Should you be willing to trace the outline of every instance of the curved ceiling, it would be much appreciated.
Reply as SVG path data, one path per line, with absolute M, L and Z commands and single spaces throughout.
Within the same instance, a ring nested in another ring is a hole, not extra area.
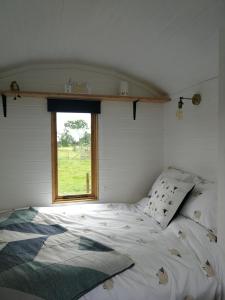
M 0 0 L 0 37 L 1 41 L 0 54 L 0 71 L 7 70 L 14 66 L 37 62 L 85 62 L 114 68 L 150 81 L 172 94 L 176 91 L 218 74 L 218 28 L 225 26 L 225 0 L 93 0 L 47 0 L 43 1 L 31 0 Z

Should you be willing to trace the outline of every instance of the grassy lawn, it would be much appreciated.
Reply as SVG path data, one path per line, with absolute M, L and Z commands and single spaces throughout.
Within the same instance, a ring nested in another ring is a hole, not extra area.
M 74 151 L 73 147 L 58 147 L 58 189 L 59 195 L 68 195 L 83 194 L 87 193 L 86 182 L 86 174 L 89 173 L 90 183 L 90 193 L 91 191 L 91 165 L 90 154 L 87 150 L 83 149 L 79 149 L 77 146 Z

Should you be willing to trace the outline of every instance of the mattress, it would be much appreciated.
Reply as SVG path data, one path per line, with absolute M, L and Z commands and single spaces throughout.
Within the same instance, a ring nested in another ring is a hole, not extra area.
M 218 245 L 210 236 L 206 228 L 185 217 L 179 216 L 164 230 L 151 218 L 143 213 L 136 205 L 120 204 L 86 204 L 84 205 L 60 206 L 45 208 L 35 208 L 41 213 L 52 219 L 56 224 L 85 237 L 102 243 L 131 258 L 135 265 L 131 268 L 102 283 L 79 299 L 86 300 L 136 300 L 201 299 L 225 299 L 225 287 L 224 283 L 225 273 L 225 265 L 224 254 Z M 29 296 L 22 294 L 15 299 L 40 299 L 42 298 Z M 64 299 L 62 294 L 60 299 Z

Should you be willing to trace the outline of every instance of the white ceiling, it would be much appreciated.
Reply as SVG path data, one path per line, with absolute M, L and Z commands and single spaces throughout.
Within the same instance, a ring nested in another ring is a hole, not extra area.
M 0 70 L 9 69 L 14 66 L 37 62 L 82 62 L 111 67 L 145 79 L 154 83 L 171 94 L 193 84 L 217 75 L 218 71 L 218 29 L 225 25 L 225 0 L 220 0 L 0 0 Z

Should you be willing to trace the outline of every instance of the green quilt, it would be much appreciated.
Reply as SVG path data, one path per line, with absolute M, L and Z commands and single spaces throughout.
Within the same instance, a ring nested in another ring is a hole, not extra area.
M 0 219 L 0 299 L 16 299 L 16 291 L 21 298 L 21 292 L 26 294 L 26 299 L 34 299 L 61 300 L 78 299 L 83 295 L 101 283 L 115 275 L 135 265 L 130 258 L 121 254 L 109 247 L 92 239 L 76 234 L 76 230 L 70 229 L 55 223 L 54 215 L 52 216 L 39 213 L 36 209 L 30 208 L 31 209 L 18 210 Z

